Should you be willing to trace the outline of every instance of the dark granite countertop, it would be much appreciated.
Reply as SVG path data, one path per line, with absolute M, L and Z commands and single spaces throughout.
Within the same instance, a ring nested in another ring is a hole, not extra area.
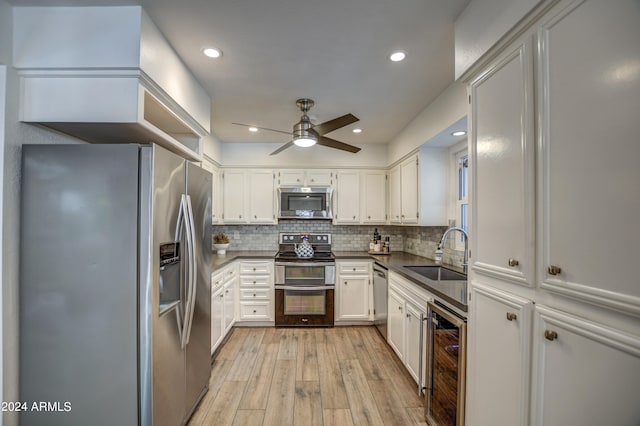
M 212 254 L 212 273 L 222 268 L 228 264 L 239 258 L 251 260 L 266 259 L 274 259 L 277 251 L 227 251 L 225 255 Z
M 423 288 L 437 297 L 463 311 L 467 313 L 467 281 L 437 281 L 431 280 L 416 273 L 404 267 L 412 265 L 438 266 L 433 260 L 428 258 L 403 252 L 393 252 L 387 255 L 372 255 L 367 252 L 364 251 L 360 252 L 333 252 L 337 259 L 373 258 L 380 265 L 401 275 L 405 278 Z M 440 266 L 457 272 L 464 273 L 462 268 L 451 265 L 444 264 Z
M 333 253 L 337 260 L 358 259 L 372 259 L 380 265 L 401 275 L 405 278 L 426 290 L 446 302 L 467 313 L 467 281 L 451 281 L 437 282 L 424 277 L 404 267 L 414 265 L 434 266 L 438 265 L 431 259 L 403 252 L 393 252 L 387 255 L 372 255 L 365 251 L 338 251 Z M 218 270 L 237 259 L 246 259 L 250 260 L 263 259 L 274 259 L 276 251 L 229 251 L 223 255 L 213 254 L 212 259 L 212 271 Z M 464 274 L 462 268 L 445 264 L 444 267 Z

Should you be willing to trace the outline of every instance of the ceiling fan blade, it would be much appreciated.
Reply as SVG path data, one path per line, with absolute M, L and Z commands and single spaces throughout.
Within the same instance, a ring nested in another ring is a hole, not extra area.
M 335 130 L 358 121 L 358 118 L 351 114 L 347 114 L 340 117 L 312 126 L 312 128 L 317 134 L 321 136 Z
M 323 136 L 320 136 L 316 144 L 329 147 L 355 153 L 359 152 L 362 149 L 357 147 Z
M 286 149 L 290 147 L 294 144 L 293 141 L 290 141 L 280 147 L 271 153 L 269 154 L 271 155 L 275 155 Z
M 247 127 L 252 127 L 256 128 L 260 130 L 264 130 L 269 131 L 276 132 L 289 135 L 293 134 L 290 131 L 288 132 L 274 129 L 245 124 L 241 123 L 234 123 L 236 122 L 230 124 L 232 124 Z

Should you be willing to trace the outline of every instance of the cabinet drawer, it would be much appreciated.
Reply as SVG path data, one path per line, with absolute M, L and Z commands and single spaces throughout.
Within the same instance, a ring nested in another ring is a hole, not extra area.
M 255 276 L 241 276 L 240 281 L 240 286 L 243 287 L 253 288 L 254 287 L 271 287 L 271 280 L 270 276 L 257 275 Z
M 211 287 L 212 291 L 217 288 L 221 286 L 223 284 L 224 276 L 223 271 L 217 271 L 211 274 Z
M 271 300 L 271 289 L 266 289 L 261 288 L 259 289 L 240 289 L 240 300 L 246 300 L 250 301 L 255 300 L 260 300 L 265 301 Z
M 271 274 L 271 265 L 274 263 L 269 261 L 267 262 L 240 262 L 240 275 L 261 274 Z
M 223 277 L 223 281 L 227 281 L 237 276 L 237 269 L 235 265 L 234 265 L 226 267 L 222 271 Z
M 272 311 L 270 302 L 240 302 L 240 318 L 243 320 L 251 319 L 260 320 L 271 320 L 272 316 Z
M 356 274 L 361 275 L 369 273 L 370 266 L 370 262 L 362 262 L 354 263 L 339 263 L 339 274 Z

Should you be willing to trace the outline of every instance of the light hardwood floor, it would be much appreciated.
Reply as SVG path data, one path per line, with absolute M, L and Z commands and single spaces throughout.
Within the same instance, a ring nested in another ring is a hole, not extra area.
M 337 327 L 333 328 L 235 328 L 226 342 L 215 355 L 208 391 L 190 420 L 189 426 L 255 425 L 333 425 L 337 426 L 360 425 L 426 425 L 423 414 L 423 399 L 418 397 L 416 387 L 389 347 L 374 327 Z

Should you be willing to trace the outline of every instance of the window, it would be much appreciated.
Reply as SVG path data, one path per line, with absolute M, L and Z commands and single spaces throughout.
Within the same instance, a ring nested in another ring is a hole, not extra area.
M 459 226 L 468 232 L 469 219 L 468 198 L 469 183 L 468 182 L 468 174 L 469 158 L 466 148 L 453 154 L 455 163 L 457 166 L 457 184 L 456 186 L 457 190 L 455 207 L 456 213 L 456 225 Z M 464 250 L 464 238 L 461 233 L 457 233 L 456 243 L 455 245 L 457 250 Z

